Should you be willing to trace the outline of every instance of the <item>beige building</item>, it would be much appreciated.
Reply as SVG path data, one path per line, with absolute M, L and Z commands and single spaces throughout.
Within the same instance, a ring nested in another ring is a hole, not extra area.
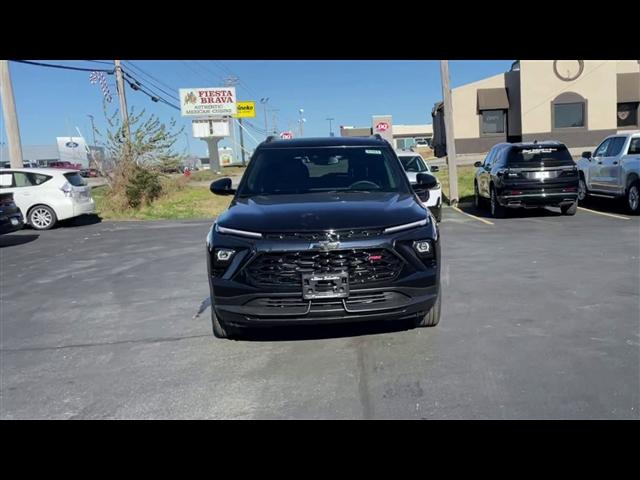
M 508 72 L 452 89 L 452 101 L 455 142 L 457 154 L 477 154 L 486 152 L 497 143 L 555 139 L 577 149 L 595 146 L 606 136 L 622 130 L 639 128 L 640 82 L 640 60 L 548 60 L 521 60 L 514 63 Z M 445 141 L 442 102 L 433 108 L 434 144 L 437 156 L 445 156 Z

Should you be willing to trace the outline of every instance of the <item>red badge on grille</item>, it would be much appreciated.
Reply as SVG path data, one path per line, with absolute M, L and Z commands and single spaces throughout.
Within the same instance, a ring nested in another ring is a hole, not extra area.
M 378 261 L 382 259 L 382 255 L 370 255 L 368 258 L 369 261 Z

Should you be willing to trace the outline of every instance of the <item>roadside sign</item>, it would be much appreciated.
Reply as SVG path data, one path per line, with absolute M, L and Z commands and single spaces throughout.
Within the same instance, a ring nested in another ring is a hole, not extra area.
M 233 116 L 236 118 L 253 118 L 256 116 L 255 101 L 244 101 L 240 102 L 237 102 L 237 113 Z
M 385 122 L 378 122 L 375 126 L 375 127 L 377 131 L 386 132 L 389 128 L 389 123 Z
M 195 88 L 179 89 L 181 112 L 181 116 L 196 116 L 200 117 L 205 116 L 224 116 L 235 115 L 237 111 L 235 87 L 224 87 L 220 88 Z
M 280 133 L 281 140 L 282 139 L 292 139 L 293 137 L 293 133 L 290 131 L 284 131 Z

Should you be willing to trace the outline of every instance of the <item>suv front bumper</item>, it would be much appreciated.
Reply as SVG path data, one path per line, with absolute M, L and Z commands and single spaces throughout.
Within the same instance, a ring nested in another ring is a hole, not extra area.
M 283 259 L 289 251 L 309 251 L 309 243 L 259 240 L 254 241 L 211 232 L 208 239 L 207 261 L 212 307 L 220 319 L 228 324 L 242 326 L 335 323 L 368 320 L 396 320 L 414 318 L 427 313 L 435 303 L 440 289 L 440 246 L 437 228 L 434 222 L 430 222 L 425 226 L 409 231 L 386 235 L 365 240 L 345 241 L 341 251 L 368 250 L 377 248 L 389 250 L 402 259 L 402 264 L 397 275 L 392 278 L 363 284 L 355 282 L 349 284 L 349 295 L 345 298 L 319 298 L 304 300 L 301 288 L 293 285 L 283 286 L 254 285 L 245 275 L 252 261 L 260 255 L 283 251 Z M 217 271 L 212 262 L 212 252 L 213 248 L 234 248 L 239 252 L 224 273 Z M 429 240 L 433 246 L 433 256 L 427 260 L 420 258 L 412 246 L 417 240 Z

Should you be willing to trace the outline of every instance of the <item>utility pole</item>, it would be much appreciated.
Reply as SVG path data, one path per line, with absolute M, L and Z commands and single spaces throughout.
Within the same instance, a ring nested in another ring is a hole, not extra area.
M 23 155 L 20 137 L 19 128 L 12 85 L 9 68 L 8 60 L 0 60 L 0 97 L 1 97 L 9 150 L 9 155 L 11 168 L 23 168 Z
M 130 143 L 130 130 L 126 100 L 125 93 L 125 88 L 124 81 L 120 60 L 114 60 L 115 68 L 116 80 L 119 98 L 120 108 L 121 117 L 126 137 L 127 142 Z
M 244 128 L 242 124 L 242 118 L 238 118 L 239 125 L 240 129 L 240 142 L 241 152 L 242 166 L 246 166 L 245 153 L 244 143 L 243 136 L 243 130 Z
M 325 119 L 329 121 L 329 136 L 331 137 L 333 136 L 332 125 L 332 121 L 335 119 L 330 117 L 329 118 Z
M 449 75 L 448 60 L 441 60 L 440 65 L 443 97 L 444 103 L 444 118 L 446 134 L 446 139 L 447 159 L 449 174 L 449 204 L 455 207 L 458 203 L 458 181 L 456 160 L 455 141 L 453 122 L 452 102 Z

